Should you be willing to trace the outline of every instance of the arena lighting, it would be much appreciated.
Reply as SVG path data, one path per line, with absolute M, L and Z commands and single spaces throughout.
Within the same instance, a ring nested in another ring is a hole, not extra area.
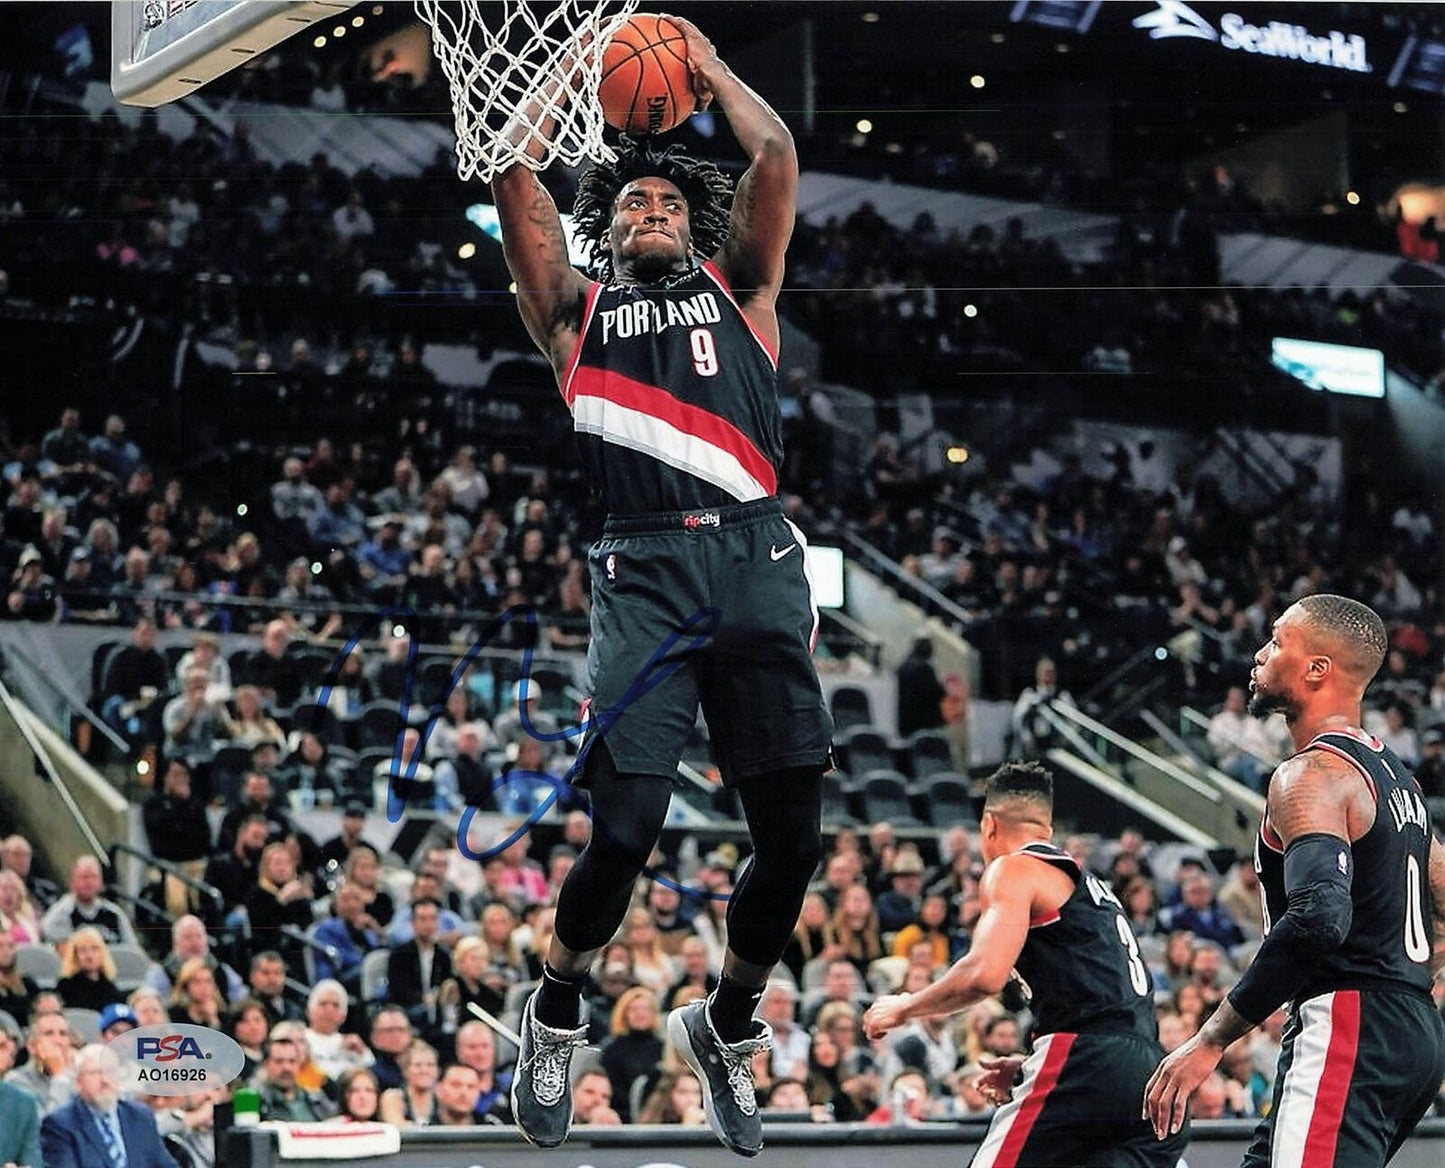
M 365 22 L 365 17 L 361 15 L 358 15 L 352 18 L 351 24 L 353 28 L 361 28 Z
M 1161 662 L 1167 660 L 1169 653 L 1167 648 L 1161 646 L 1156 648 L 1154 652 L 1155 659 Z
M 458 257 L 463 260 L 470 260 L 476 253 L 476 244 L 468 240 L 458 248 Z
M 970 452 L 966 447 L 955 445 L 947 448 L 945 454 L 946 460 L 950 463 L 957 465 L 961 465 L 967 462 L 970 457 Z
M 136 773 L 143 776 L 150 773 L 150 762 L 142 757 L 136 764 Z
M 1353 206 L 1359 205 L 1361 200 L 1359 194 L 1354 191 L 1348 191 L 1345 196 L 1345 199 L 1347 203 Z
M 375 4 L 372 8 L 372 15 L 377 16 L 381 16 L 384 12 L 384 8 L 382 4 Z
M 508 290 L 510 294 L 517 295 L 517 285 L 515 281 L 509 283 Z
M 868 11 L 861 14 L 861 20 L 865 23 L 877 23 L 880 19 L 879 13 L 872 11 Z
M 327 43 L 327 38 L 324 34 L 316 36 L 313 40 L 313 46 L 316 48 L 323 48 Z
M 338 25 L 333 30 L 332 35 L 338 39 L 344 37 L 347 31 L 345 25 Z
M 247 504 L 243 503 L 237 506 L 236 513 L 239 517 L 245 517 L 248 513 L 248 508 Z
M 396 639 L 402 638 L 406 636 L 406 630 L 404 626 L 399 624 L 392 625 L 391 633 L 392 637 Z
M 323 570 L 323 565 L 319 562 L 312 562 L 310 566 L 310 571 L 313 576 L 319 576 Z
M 964 306 L 963 311 L 963 315 L 967 318 L 975 318 L 978 314 L 978 308 L 973 304 L 969 303 Z
M 978 89 L 984 88 L 986 84 L 986 80 L 984 75 L 976 74 L 970 77 L 970 84 L 973 88 Z
M 855 128 L 860 134 L 868 134 L 874 129 L 873 124 L 870 120 L 865 118 L 858 121 Z
M 1408 111 L 1408 107 L 1406 103 L 1402 102 L 1397 102 L 1393 104 L 1393 111 L 1398 114 L 1403 114 Z

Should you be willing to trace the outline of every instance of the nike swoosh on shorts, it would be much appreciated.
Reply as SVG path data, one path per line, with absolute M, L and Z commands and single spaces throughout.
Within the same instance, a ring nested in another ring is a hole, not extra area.
M 780 560 L 786 556 L 798 546 L 795 542 L 780 551 L 774 544 L 770 549 L 770 557 L 775 562 Z

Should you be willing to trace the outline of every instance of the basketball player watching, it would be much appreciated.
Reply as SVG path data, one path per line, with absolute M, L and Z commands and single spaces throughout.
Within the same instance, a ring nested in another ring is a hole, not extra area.
M 1341 596 L 1315 595 L 1296 602 L 1275 622 L 1269 642 L 1257 652 L 1251 678 L 1251 713 L 1284 712 L 1297 751 L 1272 774 L 1254 856 L 1262 888 L 1265 938 L 1250 968 L 1199 1032 L 1167 1057 L 1150 1080 L 1144 1107 L 1162 1139 L 1181 1124 L 1188 1100 L 1231 1045 L 1284 1003 L 1291 1003 L 1270 1106 L 1244 1159 L 1245 1168 L 1319 1163 L 1351 1168 L 1382 1165 L 1391 1158 L 1432 1103 L 1445 1075 L 1445 1027 L 1430 998 L 1432 978 L 1445 964 L 1445 848 L 1433 837 L 1420 787 L 1393 751 L 1360 728 L 1362 694 L 1384 660 L 1388 640 L 1382 619 L 1367 606 Z
M 868 1037 L 875 1040 L 909 1020 L 947 1015 L 997 993 L 1015 975 L 1030 996 L 1036 1019 L 1031 1056 L 983 1061 L 989 1072 L 979 1080 L 979 1089 L 1000 1106 L 972 1162 L 972 1168 L 1003 1168 L 1119 1164 L 1174 1168 L 1187 1142 L 1187 1129 L 1160 1143 L 1139 1112 L 1140 1092 L 1160 1056 L 1150 978 L 1122 908 L 1110 888 L 1051 842 L 1053 790 L 1051 774 L 1035 762 L 1003 764 L 988 780 L 978 839 L 986 866 L 980 885 L 981 912 L 969 952 L 926 990 L 880 997 L 866 1013 L 863 1025 Z
M 596 823 L 590 840 L 562 886 L 541 985 L 525 1006 L 512 1109 L 524 1136 L 544 1148 L 564 1141 L 573 1115 L 567 1066 L 588 1032 L 581 990 L 594 957 L 621 924 L 637 876 L 658 839 L 672 794 L 677 764 L 701 701 L 725 784 L 737 790 L 752 833 L 753 858 L 737 882 L 727 913 L 729 947 L 717 991 L 669 1016 L 669 1036 L 701 1081 L 709 1122 L 726 1147 L 749 1157 L 761 1150 L 761 1127 L 749 1060 L 769 1043 L 768 1027 L 752 1018 L 770 971 L 781 956 L 820 854 L 821 777 L 827 764 L 831 727 L 810 653 L 818 619 L 806 573 L 804 536 L 783 517 L 776 490 L 782 454 L 777 388 L 778 322 L 774 306 L 794 219 L 798 169 L 792 138 L 776 114 L 720 61 L 711 43 L 689 22 L 670 17 L 683 30 L 694 90 L 702 104 L 717 100 L 751 163 L 728 207 L 729 183 L 712 163 L 624 141 L 615 163 L 593 165 L 581 178 L 573 212 L 603 279 L 589 281 L 571 266 L 555 203 L 531 170 L 517 164 L 495 176 L 492 187 L 524 324 L 553 367 L 573 418 L 585 473 L 609 514 L 603 537 L 588 555 L 593 589 L 589 731 L 579 783 L 591 792 Z M 514 134 L 537 136 L 523 124 L 541 113 L 533 102 Z M 649 663 L 668 642 L 666 677 Z M 655 687 L 634 684 L 650 672 Z

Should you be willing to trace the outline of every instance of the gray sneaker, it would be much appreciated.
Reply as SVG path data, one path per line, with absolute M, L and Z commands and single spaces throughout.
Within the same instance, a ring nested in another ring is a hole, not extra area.
M 702 1087 L 703 1104 L 711 1128 L 725 1146 L 741 1156 L 757 1156 L 762 1149 L 762 1123 L 756 1099 L 751 1059 L 755 1054 L 771 1049 L 771 1029 L 764 1023 L 754 1022 L 760 1029 L 755 1037 L 732 1044 L 724 1043 L 713 1027 L 704 1001 L 696 1001 L 669 1013 L 667 1025 L 668 1036 L 673 1046 L 697 1077 Z
M 538 1021 L 534 1014 L 537 990 L 526 1000 L 520 1026 L 521 1045 L 509 1094 L 515 1123 L 526 1139 L 538 1147 L 551 1148 L 563 1143 L 570 1131 L 573 1109 L 569 1071 L 574 1049 L 586 1045 L 587 1026 L 583 1024 L 572 1030 L 555 1029 Z

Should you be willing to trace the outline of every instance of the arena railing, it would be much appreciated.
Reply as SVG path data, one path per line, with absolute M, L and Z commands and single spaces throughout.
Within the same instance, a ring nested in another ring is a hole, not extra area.
M 957 1168 L 968 1161 L 984 1137 L 987 1121 L 973 1120 L 906 1125 L 774 1123 L 764 1120 L 769 1163 L 786 1163 L 791 1168 Z M 637 1126 L 575 1128 L 563 1156 L 553 1153 L 549 1163 L 586 1163 L 596 1168 L 635 1168 L 642 1162 L 685 1165 L 689 1168 L 737 1168 L 737 1157 L 722 1147 L 705 1127 Z M 537 1152 L 510 1128 L 485 1127 L 457 1128 L 402 1128 L 400 1153 L 366 1160 L 380 1168 L 461 1168 L 483 1162 L 490 1168 L 528 1168 L 538 1162 Z M 1237 1168 L 1258 1124 L 1252 1118 L 1194 1121 L 1186 1158 L 1191 1168 Z M 235 1168 L 322 1168 L 335 1160 L 279 1159 L 276 1134 L 261 1127 L 227 1131 L 216 1162 Z M 1445 1118 L 1424 1120 L 1391 1162 L 1394 1168 L 1436 1168 L 1445 1158 Z

